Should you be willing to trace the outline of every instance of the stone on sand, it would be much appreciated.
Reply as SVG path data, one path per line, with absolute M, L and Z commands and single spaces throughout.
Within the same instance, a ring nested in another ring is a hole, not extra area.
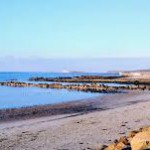
M 141 150 L 150 149 L 150 131 L 142 131 L 144 132 L 140 132 L 135 135 L 131 141 L 131 144 L 132 150 Z

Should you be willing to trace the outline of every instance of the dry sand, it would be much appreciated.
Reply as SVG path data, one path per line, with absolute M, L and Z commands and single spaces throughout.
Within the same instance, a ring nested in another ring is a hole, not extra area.
M 150 92 L 146 91 L 140 92 L 137 91 L 135 92 L 120 94 L 111 94 L 105 97 L 101 100 L 97 97 L 96 99 L 97 103 L 94 104 L 98 107 L 103 107 L 107 110 L 91 112 L 83 114 L 75 114 L 61 115 L 42 117 L 32 119 L 22 120 L 7 122 L 0 123 L 0 149 L 3 150 L 87 150 L 94 149 L 100 144 L 107 144 L 112 142 L 117 138 L 126 134 L 127 132 L 143 126 L 150 125 Z M 102 106 L 100 101 L 105 101 L 105 102 Z

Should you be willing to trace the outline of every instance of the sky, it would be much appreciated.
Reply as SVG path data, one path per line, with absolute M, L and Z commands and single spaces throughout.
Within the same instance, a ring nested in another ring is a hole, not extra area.
M 35 59 L 21 58 L 15 59 L 17 58 L 1 58 L 0 61 L 0 71 L 2 71 L 9 72 L 7 71 L 16 72 L 61 72 L 64 70 L 72 71 L 91 72 L 95 72 L 93 73 L 100 72 L 104 72 L 123 71 L 149 69 L 150 69 L 150 59 L 148 58 L 110 58 L 90 59 L 81 59 L 83 58 L 77 59 L 49 59 L 41 58 Z
M 150 57 L 150 46 L 149 42 L 150 36 L 150 8 L 149 10 L 150 0 L 123 0 L 125 1 L 117 0 L 0 0 L 0 49 L 2 60 L 21 60 L 21 62 L 31 60 L 31 61 L 36 59 L 36 61 L 46 59 L 87 59 L 110 58 L 133 58 L 131 57 L 139 58 Z M 13 61 L 9 64 L 12 65 Z M 13 70 L 13 67 L 9 68 Z

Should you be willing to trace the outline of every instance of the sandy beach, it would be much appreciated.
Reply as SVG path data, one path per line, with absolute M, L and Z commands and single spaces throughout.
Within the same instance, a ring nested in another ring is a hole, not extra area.
M 114 141 L 115 139 L 125 135 L 129 131 L 131 131 L 150 124 L 150 108 L 149 110 L 150 102 L 150 91 L 132 91 L 128 93 L 110 94 L 106 95 L 108 96 L 94 98 L 88 101 L 94 106 L 102 109 L 95 109 L 95 111 L 88 111 L 84 113 L 73 113 L 58 115 L 53 115 L 42 117 L 37 117 L 24 120 L 5 121 L 0 123 L 0 146 L 2 150 L 65 150 L 85 150 L 96 149 L 99 145 L 104 144 L 108 144 Z

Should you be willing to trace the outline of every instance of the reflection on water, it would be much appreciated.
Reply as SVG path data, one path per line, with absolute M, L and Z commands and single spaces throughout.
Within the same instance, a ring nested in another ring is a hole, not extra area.
M 74 91 L 63 90 L 51 89 L 32 88 L 27 88 L 11 87 L 0 87 L 0 109 L 4 108 L 8 108 L 21 107 L 37 105 L 52 104 L 63 102 L 66 102 L 76 100 L 84 99 L 93 97 L 101 95 L 104 95 L 102 94 L 94 93 L 90 93 Z
M 63 90 L 55 89 L 45 89 L 30 87 L 26 88 L 12 87 L 0 87 L 0 109 L 5 108 L 9 108 L 20 107 L 37 105 L 52 104 L 57 103 L 70 101 L 84 99 L 97 96 L 100 95 L 104 95 L 102 94 L 94 93 L 90 93 L 74 91 Z M 14 80 L 26 82 L 30 82 L 27 80 L 32 77 L 69 77 L 85 75 L 92 75 L 111 76 L 118 76 L 118 74 L 116 73 L 69 73 L 65 74 L 63 73 L 41 73 L 23 72 L 25 73 L 17 72 L 1 72 L 0 75 L 0 81 L 7 81 Z M 53 83 L 51 82 L 31 82 L 34 83 Z M 60 83 L 63 84 L 77 84 L 75 83 Z M 112 84 L 115 85 L 120 85 L 118 84 Z M 80 84 L 82 83 L 77 83 Z

